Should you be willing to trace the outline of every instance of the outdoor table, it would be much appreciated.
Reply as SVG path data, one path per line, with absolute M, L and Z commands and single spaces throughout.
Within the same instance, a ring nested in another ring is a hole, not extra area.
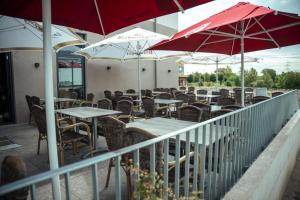
M 193 125 L 198 124 L 198 122 L 194 122 L 165 118 L 164 118 L 157 117 L 148 119 L 144 120 L 141 120 L 133 122 L 126 124 L 126 127 L 134 127 L 142 129 L 156 136 L 160 136 L 176 131 L 186 128 Z M 213 125 L 212 126 L 212 143 L 216 141 L 216 132 L 218 131 L 219 133 L 217 139 L 221 139 L 221 126 Z M 210 124 L 206 125 L 206 138 L 205 145 L 209 147 L 210 128 L 211 124 L 209 125 Z M 203 129 L 202 127 L 198 129 L 198 141 L 199 145 L 200 145 L 204 144 L 203 137 L 202 138 Z M 195 143 L 195 131 L 191 129 L 190 134 L 190 141 L 191 143 Z M 184 142 L 186 141 L 186 134 L 184 133 L 180 135 L 180 140 Z M 231 131 L 233 130 L 232 126 L 229 130 Z M 171 138 L 176 138 L 175 136 Z
M 156 96 L 160 94 L 165 93 L 167 92 L 157 91 L 152 91 L 152 95 L 155 96 Z
M 167 99 L 154 99 L 154 103 L 157 104 L 166 104 L 170 109 L 170 105 L 173 104 L 179 103 L 183 101 L 181 100 Z M 171 112 L 170 111 L 169 116 L 171 116 Z
M 97 147 L 97 129 L 98 117 L 121 114 L 121 112 L 119 111 L 110 110 L 106 109 L 102 109 L 93 107 L 75 107 L 73 108 L 59 109 L 55 112 L 82 119 L 87 119 L 92 118 L 93 129 L 92 134 L 93 132 L 93 146 L 95 150 Z
M 211 102 L 211 99 L 217 97 L 221 96 L 219 95 L 205 94 L 196 94 L 197 99 L 199 97 L 206 98 L 208 100 L 208 104 L 212 103 Z
M 123 96 L 136 97 L 140 96 L 139 95 L 139 93 L 123 93 Z
M 211 111 L 217 111 L 222 109 L 222 106 L 214 105 L 210 105 Z

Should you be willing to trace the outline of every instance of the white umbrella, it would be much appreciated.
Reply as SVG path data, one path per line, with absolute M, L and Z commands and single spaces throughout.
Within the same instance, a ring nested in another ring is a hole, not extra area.
M 43 27 L 42 23 L 11 17 L 0 15 L 0 52 L 5 52 L 15 50 L 43 50 Z M 65 27 L 56 25 L 52 25 L 51 31 L 52 43 L 52 47 L 57 51 L 63 47 L 73 45 L 85 44 L 86 42 L 83 40 L 75 33 L 70 29 Z
M 218 86 L 218 68 L 219 64 L 237 64 L 242 62 L 235 57 L 237 56 L 229 56 L 213 54 L 195 53 L 190 56 L 186 56 L 179 59 L 176 62 L 181 65 L 187 64 L 206 65 L 216 65 L 216 80 Z M 258 62 L 259 59 L 257 58 L 249 57 L 245 57 L 244 59 L 244 63 Z
M 177 57 L 185 55 L 189 55 L 184 52 L 172 51 L 168 51 L 146 50 L 151 46 L 165 39 L 168 39 L 169 37 L 161 34 L 139 28 L 136 28 L 120 34 L 115 35 L 111 37 L 89 46 L 74 53 L 87 57 L 89 59 L 111 59 L 124 61 L 129 60 L 138 59 L 138 84 L 139 98 L 141 101 L 141 93 L 140 64 L 139 60 L 160 60 L 173 57 Z

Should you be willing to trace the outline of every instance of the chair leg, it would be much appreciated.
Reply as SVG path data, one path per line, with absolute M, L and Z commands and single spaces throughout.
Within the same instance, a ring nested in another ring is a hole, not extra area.
M 33 113 L 29 112 L 29 119 L 28 124 L 31 124 L 31 118 L 32 114 Z
M 60 150 L 60 158 L 61 166 L 65 165 L 64 164 L 64 152 L 63 148 L 64 147 L 60 148 L 59 152 Z
M 40 148 L 41 136 L 39 132 L 38 141 L 37 154 L 38 156 L 40 153 Z
M 112 159 L 110 159 L 108 171 L 107 176 L 105 187 L 106 189 L 108 187 L 110 179 L 111 169 L 113 164 L 112 161 L 113 163 Z

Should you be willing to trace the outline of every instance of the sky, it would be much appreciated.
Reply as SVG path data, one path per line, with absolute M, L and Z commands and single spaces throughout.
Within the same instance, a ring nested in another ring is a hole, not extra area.
M 252 67 L 256 69 L 260 73 L 263 68 L 271 68 L 275 70 L 279 73 L 289 71 L 296 71 L 300 72 L 300 45 L 293 45 L 295 46 L 284 47 L 279 49 L 275 49 L 259 51 L 247 53 L 244 55 L 251 57 L 260 59 L 258 63 L 249 63 L 245 64 L 245 69 L 249 69 Z M 178 20 L 179 31 L 184 29 L 213 15 L 240 2 L 241 1 L 235 0 L 215 0 L 215 1 L 187 10 L 182 14 L 181 12 L 179 15 L 179 22 Z M 254 4 L 269 7 L 276 10 L 293 13 L 300 15 L 300 0 L 249 0 L 245 1 Z M 209 73 L 214 71 L 216 67 L 209 65 L 185 65 L 185 74 L 189 74 L 197 71 L 202 73 L 207 72 Z M 240 68 L 239 63 L 234 65 L 230 65 L 235 73 L 239 72 Z M 225 65 L 221 65 L 218 67 L 225 67 Z

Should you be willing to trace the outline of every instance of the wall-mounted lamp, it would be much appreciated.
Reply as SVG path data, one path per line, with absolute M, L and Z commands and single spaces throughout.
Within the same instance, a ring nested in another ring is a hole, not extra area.
M 168 73 L 172 72 L 170 71 L 172 70 L 168 69 Z
M 142 68 L 143 73 L 145 70 L 146 72 L 146 68 Z
M 34 67 L 37 68 L 39 68 L 40 64 L 41 63 L 34 63 Z
M 111 66 L 107 66 L 106 68 L 107 70 L 111 70 Z

